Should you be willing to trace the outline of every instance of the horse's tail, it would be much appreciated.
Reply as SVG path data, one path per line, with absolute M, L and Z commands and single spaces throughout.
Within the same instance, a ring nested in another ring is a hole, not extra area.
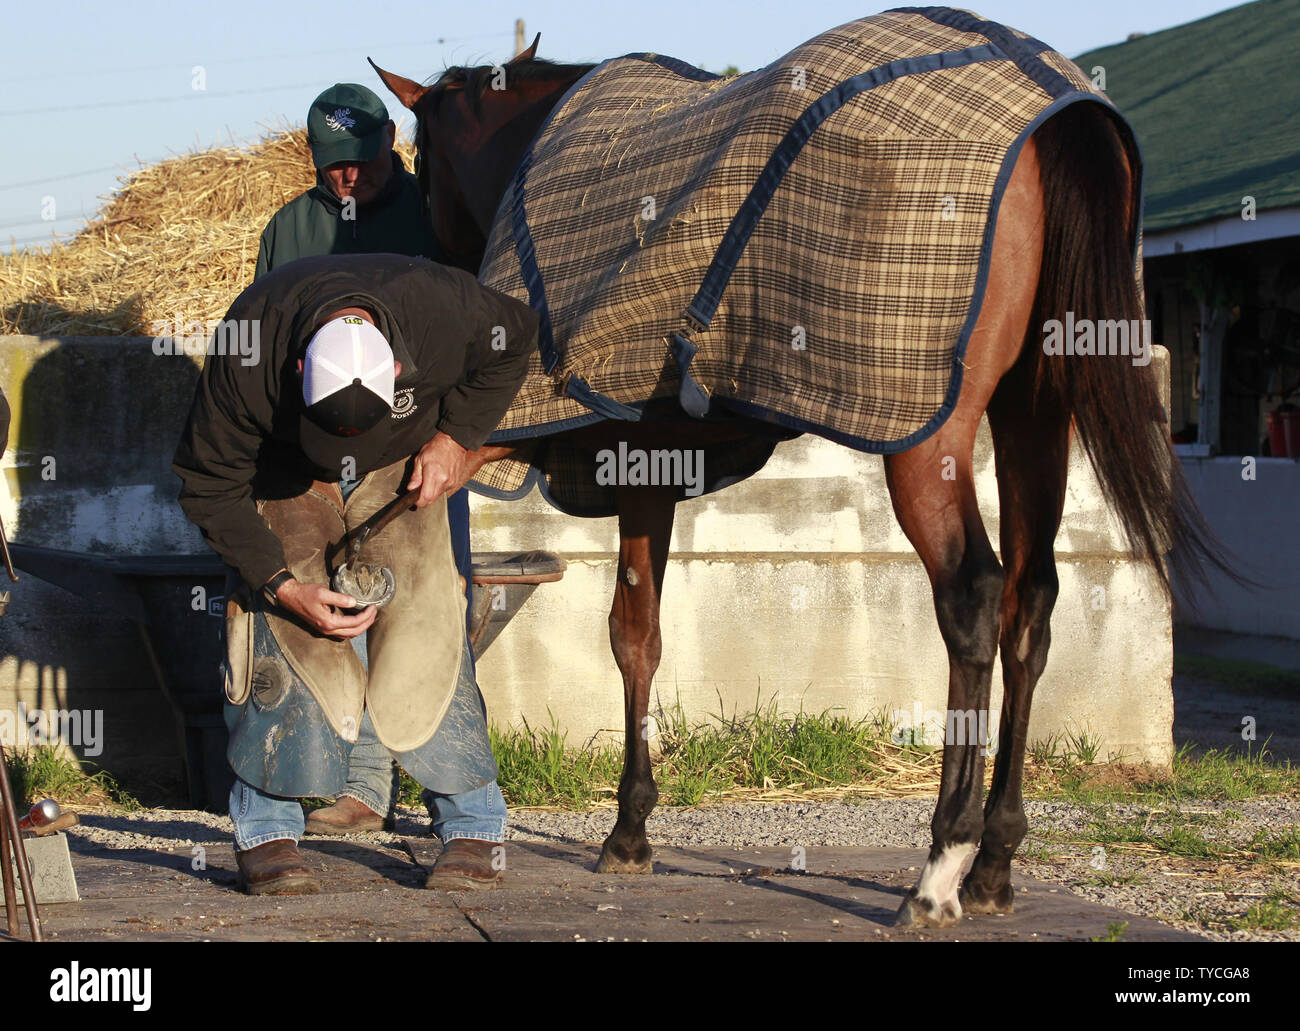
M 1054 395 L 1070 414 L 1105 496 L 1119 520 L 1133 554 L 1153 565 L 1167 594 L 1172 573 L 1204 580 L 1207 563 L 1241 580 L 1226 564 L 1223 550 L 1196 507 L 1172 447 L 1152 367 L 1135 364 L 1130 356 L 1044 355 L 1048 320 L 1060 320 L 1062 336 L 1071 316 L 1076 328 L 1088 319 L 1095 331 L 1104 320 L 1111 329 L 1116 319 L 1140 331 L 1145 309 L 1133 262 L 1139 219 L 1140 164 L 1134 143 L 1100 104 L 1083 102 L 1070 105 L 1046 122 L 1035 134 L 1045 206 L 1044 250 L 1038 289 L 1026 345 L 1037 350 L 1036 395 Z

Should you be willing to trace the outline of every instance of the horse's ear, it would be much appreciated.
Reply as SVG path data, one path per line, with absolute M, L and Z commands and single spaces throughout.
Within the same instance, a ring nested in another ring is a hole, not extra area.
M 375 64 L 372 59 L 367 59 L 386 86 L 399 100 L 407 109 L 413 109 L 416 104 L 431 87 L 425 86 L 396 74 L 385 71 Z
M 511 65 L 534 59 L 540 39 L 540 31 L 536 35 L 531 45 L 507 62 L 507 65 Z

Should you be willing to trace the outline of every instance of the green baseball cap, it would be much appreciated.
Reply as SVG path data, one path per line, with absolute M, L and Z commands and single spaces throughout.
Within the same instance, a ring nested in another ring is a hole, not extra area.
M 390 119 L 386 108 L 378 96 L 366 87 L 356 84 L 338 83 L 323 91 L 312 103 L 307 120 L 308 138 L 314 164 L 318 169 L 339 162 L 366 162 L 377 158 L 384 141 L 383 131 Z

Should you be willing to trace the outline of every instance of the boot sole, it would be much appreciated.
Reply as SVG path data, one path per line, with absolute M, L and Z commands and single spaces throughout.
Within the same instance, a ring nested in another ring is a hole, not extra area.
M 429 890 L 448 890 L 453 891 L 494 889 L 502 884 L 503 878 L 499 876 L 489 880 L 479 880 L 461 875 L 431 873 L 426 880 L 424 887 Z
M 305 825 L 303 834 L 308 835 L 331 836 L 343 836 L 363 833 L 392 832 L 395 828 L 395 823 L 390 825 L 382 821 L 374 824 L 363 824 L 344 827 L 309 823 Z
M 252 884 L 241 879 L 242 890 L 249 895 L 304 895 L 321 893 L 322 888 L 318 879 L 310 875 L 292 874 L 256 884 Z

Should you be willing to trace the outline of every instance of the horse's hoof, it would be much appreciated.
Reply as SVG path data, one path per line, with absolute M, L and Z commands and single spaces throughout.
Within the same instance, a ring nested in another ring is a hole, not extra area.
M 636 874 L 643 875 L 652 873 L 652 860 L 650 850 L 647 845 L 644 851 L 628 857 L 618 857 L 606 845 L 602 850 L 595 872 L 602 874 Z
M 946 902 L 940 905 L 933 900 L 920 897 L 914 890 L 905 898 L 896 915 L 895 927 L 943 928 L 955 925 L 960 921 L 962 914 L 960 906 L 952 902 Z
M 1011 915 L 1014 911 L 1014 891 L 1009 883 L 998 890 L 991 892 L 976 885 L 963 885 L 960 895 L 960 905 L 966 914 L 991 915 Z

